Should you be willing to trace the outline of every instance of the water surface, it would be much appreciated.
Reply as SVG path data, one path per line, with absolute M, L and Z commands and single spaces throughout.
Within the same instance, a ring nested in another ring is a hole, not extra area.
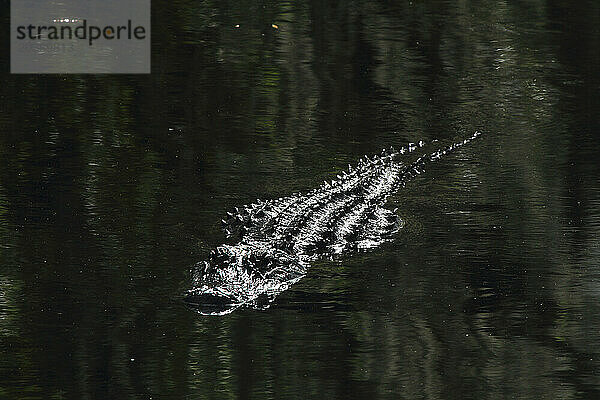
M 353 398 L 460 399 L 590 399 L 600 397 L 600 190 L 598 155 L 600 3 L 560 1 L 302 2 L 153 1 L 153 73 L 149 75 L 4 75 L 0 91 L 0 399 L 260 399 Z M 429 167 L 390 201 L 406 224 L 393 242 L 371 251 L 313 265 L 309 274 L 265 311 L 242 309 L 223 317 L 203 317 L 186 308 L 180 297 L 190 285 L 189 266 L 207 257 L 211 248 L 226 241 L 219 220 L 234 206 L 314 188 L 363 156 L 412 141 L 463 138 L 478 130 L 485 136 Z M 10 13 L 6 5 L 0 14 L 7 25 Z M 0 61 L 2 71 L 8 71 L 8 57 Z

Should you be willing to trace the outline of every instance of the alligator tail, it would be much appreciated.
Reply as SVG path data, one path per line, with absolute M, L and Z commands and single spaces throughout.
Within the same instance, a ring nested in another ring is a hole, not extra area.
M 447 154 L 469 143 L 481 135 L 481 132 L 476 131 L 473 135 L 463 140 L 447 146 L 428 154 L 424 154 L 408 165 L 399 183 L 403 186 L 409 181 L 417 175 L 419 175 L 424 172 L 424 166 L 430 162 L 435 162 Z M 422 142 L 419 143 L 422 147 Z

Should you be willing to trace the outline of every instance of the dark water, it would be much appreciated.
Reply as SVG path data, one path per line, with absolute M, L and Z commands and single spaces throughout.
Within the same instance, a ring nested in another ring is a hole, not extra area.
M 600 146 L 598 139 L 600 102 L 600 3 L 558 1 L 304 2 L 153 1 L 153 72 L 151 76 L 8 76 L 8 35 L 2 34 L 0 105 L 0 399 L 306 399 L 591 399 L 600 398 Z M 482 130 L 484 137 L 433 165 L 392 199 L 406 225 L 394 242 L 369 252 L 315 264 L 307 277 L 277 299 L 269 311 L 239 310 L 225 317 L 201 317 L 185 307 L 180 298 L 190 283 L 189 267 L 225 240 L 218 221 L 233 206 L 315 187 L 364 155 L 416 140 L 460 138 Z M 2 19 L 8 24 L 8 3 L 2 3 Z

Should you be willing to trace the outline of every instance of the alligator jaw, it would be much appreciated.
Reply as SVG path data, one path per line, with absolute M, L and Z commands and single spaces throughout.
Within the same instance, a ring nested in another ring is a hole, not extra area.
M 199 289 L 192 289 L 188 291 L 185 298 L 185 302 L 198 313 L 202 315 L 225 315 L 231 313 L 242 305 L 241 303 L 236 303 L 234 299 L 227 295 L 214 289 L 201 288 Z

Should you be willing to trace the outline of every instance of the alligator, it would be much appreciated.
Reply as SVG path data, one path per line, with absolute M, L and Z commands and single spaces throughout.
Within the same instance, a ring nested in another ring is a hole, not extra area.
M 438 159 L 445 154 L 468 143 L 481 134 L 476 132 L 470 137 L 429 153 L 421 151 L 419 157 L 417 150 L 424 146 L 424 142 L 412 143 L 398 150 L 392 147 L 371 158 L 365 157 L 332 180 L 306 193 L 296 193 L 287 197 L 269 200 L 259 200 L 230 212 L 222 222 L 225 233 L 235 244 L 224 244 L 211 251 L 208 259 L 195 265 L 192 271 L 192 288 L 187 291 L 184 300 L 199 313 L 205 315 L 225 315 L 243 306 L 267 309 L 277 296 L 306 275 L 311 263 L 322 257 L 374 248 L 391 239 L 404 224 L 394 211 L 384 207 L 389 196 L 415 176 L 421 173 L 425 164 Z

